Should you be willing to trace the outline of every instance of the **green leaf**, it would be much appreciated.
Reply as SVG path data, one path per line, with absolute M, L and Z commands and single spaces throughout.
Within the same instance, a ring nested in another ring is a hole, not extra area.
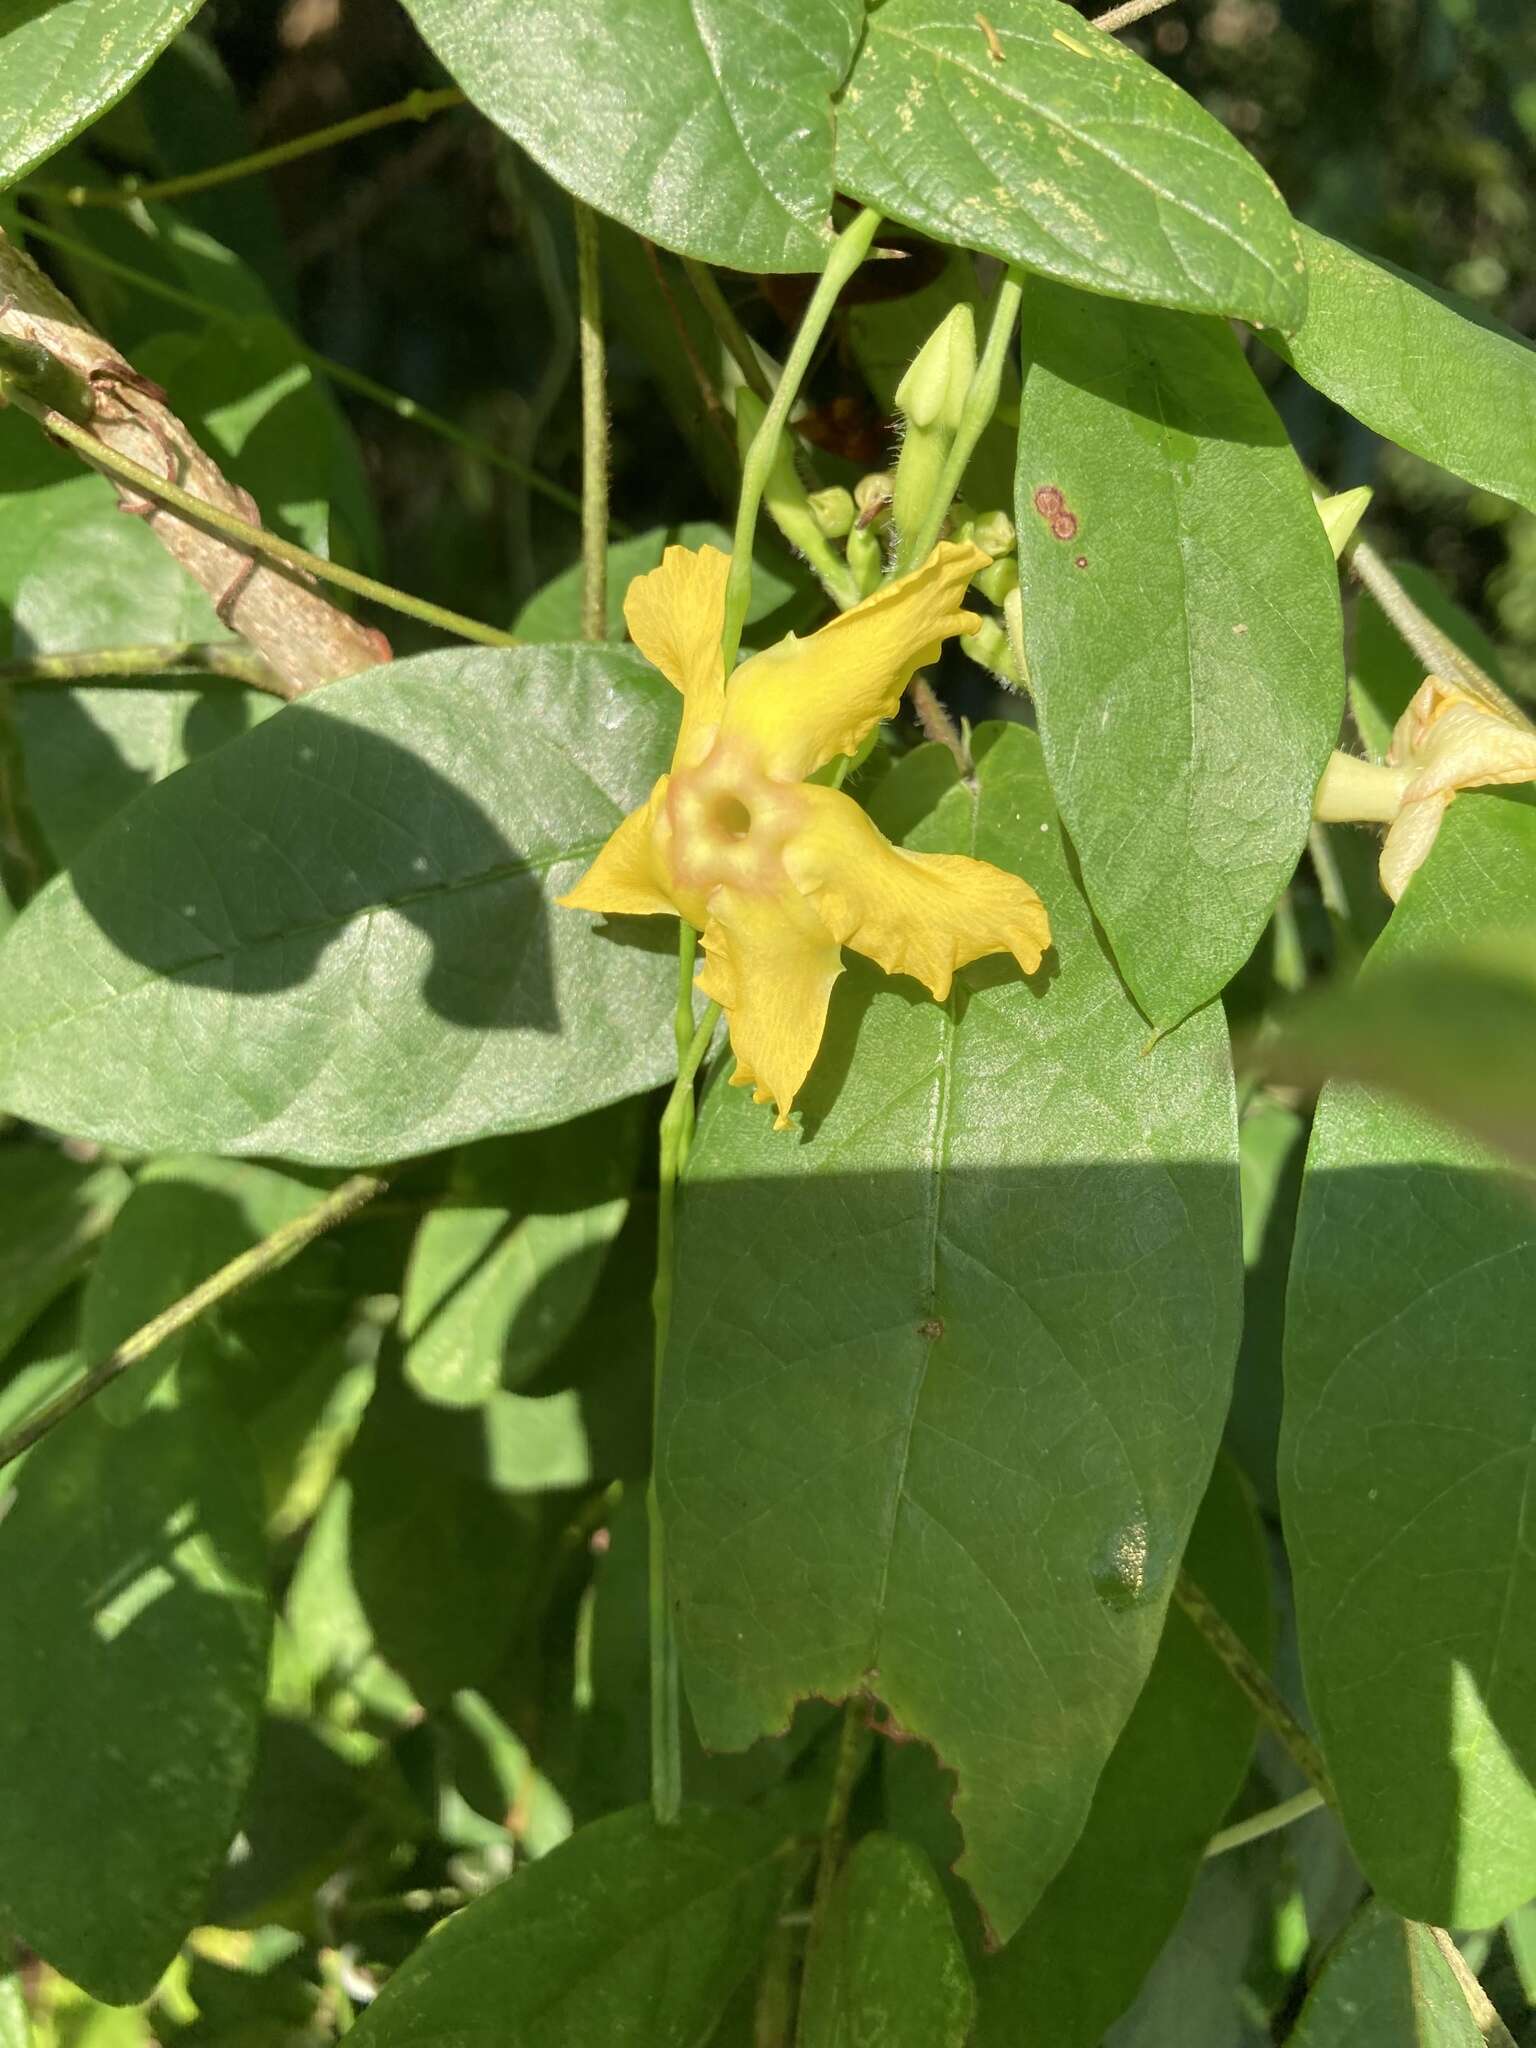
M 799 2028 L 803 2048 L 967 2048 L 975 2002 L 973 1988 L 941 1885 L 921 1852 L 893 1835 L 876 1833 L 860 1841 L 838 1878 L 819 1945 L 808 1959 Z
M 654 920 L 599 932 L 590 917 L 554 905 L 666 765 L 675 728 L 675 695 L 636 657 L 613 649 L 530 649 L 427 655 L 330 686 L 149 790 L 116 816 L 10 929 L 0 956 L 7 998 L 0 1058 L 0 1096 L 14 1113 L 135 1149 L 219 1150 L 338 1164 L 388 1159 L 498 1132 L 547 1125 L 653 1086 L 672 1070 L 673 940 Z
M 797 1697 L 873 1693 L 958 1774 L 965 1876 L 1000 1934 L 1012 1934 L 1079 1834 L 1097 1777 L 1152 1662 L 1172 1576 L 1207 1476 L 1229 1389 L 1240 1287 L 1234 1113 L 1221 1017 L 1212 1008 L 1143 1058 L 1146 1030 L 1104 955 L 1074 884 L 1034 736 L 1011 724 L 978 735 L 979 794 L 973 802 L 942 749 L 922 749 L 880 786 L 880 820 L 919 819 L 907 842 L 924 851 L 967 852 L 1028 873 L 1051 909 L 1059 971 L 1029 983 L 996 959 L 964 972 L 945 1007 L 856 966 L 837 985 L 825 1043 L 803 1097 L 803 1135 L 789 1139 L 738 1091 L 716 1085 L 706 1099 L 682 1205 L 676 1291 L 657 1463 L 680 1613 L 685 1679 L 706 1747 L 739 1747 L 784 1724 Z
M 1309 285 L 1305 319 L 1286 337 L 1266 333 L 1264 338 L 1309 382 L 1375 431 L 1454 474 L 1536 511 L 1536 349 L 1518 334 L 1491 321 L 1481 309 L 1452 298 L 1412 275 L 1302 226 Z
M 52 1146 L 22 1140 L 0 1144 L 0 1359 L 7 1353 L 35 1319 L 79 1276 L 129 1191 L 129 1177 L 115 1164 L 84 1164 Z
M 758 0 L 749 9 L 724 0 L 654 0 L 638 11 L 623 0 L 597 0 L 575 14 L 559 0 L 487 0 L 469 9 L 459 0 L 407 0 L 407 10 L 434 52 L 479 109 L 524 147 L 560 186 L 654 242 L 706 261 L 749 271 L 820 270 L 830 244 L 833 122 L 830 102 L 853 57 L 863 20 L 862 0 Z
M 405 1376 L 425 1399 L 452 1407 L 478 1406 L 500 1390 L 521 1388 L 550 1360 L 578 1325 L 593 1295 L 610 1247 L 626 1221 L 640 1138 L 639 1104 L 629 1103 L 547 1132 L 491 1142 L 460 1155 L 445 1200 L 426 1217 L 416 1237 L 402 1292 L 400 1317 Z M 518 1403 L 519 1420 L 526 1421 L 534 1404 Z
M 1243 1331 L 1225 1440 L 1268 1515 L 1277 1512 L 1276 1461 L 1283 1400 L 1284 1309 L 1309 1124 L 1307 1117 L 1287 1104 L 1262 1094 L 1251 1102 L 1241 1122 L 1239 1133 L 1245 1264 L 1245 1306 Z
M 168 42 L 196 13 L 201 0 L 68 0 L 68 4 L 36 4 L 36 0 L 22 0 L 0 13 L 0 190 L 16 182 L 123 96 Z
M 1220 2048 L 1269 2048 L 1269 2032 L 1244 2021 L 1242 2003 L 1243 1976 L 1255 1933 L 1257 1888 L 1234 1857 L 1226 1857 L 1203 1869 L 1186 1911 L 1155 1964 L 1131 2010 L 1105 2035 L 1104 2048 L 1193 2048 L 1193 2044 L 1220 2044 Z
M 1254 1714 L 1209 1646 L 1182 1610 L 1171 1606 L 1150 1675 L 1100 1778 L 1084 1830 L 1068 1859 L 1013 1942 L 982 1966 L 976 2048 L 1096 2048 L 1106 2029 L 1127 2008 L 1183 1912 L 1209 1842 L 1241 1786 L 1254 1739 Z M 1269 1661 L 1271 1627 L 1265 1537 L 1242 1481 L 1230 1463 L 1219 1462 L 1191 1534 L 1185 1565 L 1264 1665 Z
M 199 1915 L 232 1836 L 253 1759 L 267 1667 L 269 1626 L 259 1499 L 248 1444 L 215 1401 L 200 1399 L 148 1410 L 129 1430 L 114 1430 L 88 1410 L 61 1426 L 29 1459 L 0 1535 L 0 1768 L 8 1791 L 0 1807 L 0 1919 L 65 1975 L 108 2002 L 122 2005 L 147 1996 Z
M 463 2048 L 482 2039 L 509 2048 L 688 2048 L 706 2039 L 739 1980 L 751 1969 L 778 1906 L 786 1871 L 777 1831 L 753 1813 L 686 1811 L 678 1825 L 660 1829 L 645 1809 L 635 1808 L 592 1824 L 445 1923 L 395 1974 L 353 2031 L 357 2048 Z
M 0 2048 L 30 2048 L 33 2037 L 25 1994 L 19 1974 L 8 1971 L 0 1977 Z
M 1363 1908 L 1329 1956 L 1290 2037 L 1294 2048 L 1484 2048 L 1485 2037 L 1473 2018 L 1452 1967 L 1430 1927 L 1402 1919 L 1374 1899 Z
M 1082 865 L 1085 886 L 1131 990 L 1154 1025 L 1167 1028 L 1219 992 L 1251 952 L 1306 842 L 1314 788 L 1336 740 L 1344 692 L 1336 568 L 1303 471 L 1230 330 L 1217 322 L 1093 299 L 1043 284 L 1026 293 L 1017 513 L 1027 661 L 1054 791 Z
M 1536 1317 L 1536 1232 L 1529 1183 L 1504 1174 L 1476 1144 L 1388 1096 L 1341 1083 L 1324 1091 L 1309 1151 L 1288 1306 L 1285 1421 L 1279 1474 L 1307 1685 L 1352 1845 L 1374 1888 L 1401 1912 L 1439 1924 L 1486 1926 L 1536 1893 L 1536 1565 L 1528 1538 L 1536 1423 L 1528 1334 Z M 1536 895 L 1536 806 L 1491 796 L 1465 796 L 1451 806 L 1430 856 L 1408 889 L 1362 975 L 1362 996 L 1462 933 L 1527 918 Z M 1466 1019 L 1459 1058 L 1472 1066 L 1480 1056 L 1480 1020 Z
M 888 0 L 874 11 L 838 108 L 838 188 L 939 239 L 977 248 L 1089 291 L 1203 312 L 1233 313 L 1289 330 L 1302 318 L 1307 288 L 1293 224 L 1281 197 L 1259 164 L 1196 102 L 1133 52 L 1056 0 L 996 0 L 986 13 L 1005 59 L 996 62 L 989 35 L 963 0 Z
M 1388 751 L 1394 726 L 1425 677 L 1424 664 L 1405 643 L 1368 589 L 1362 589 L 1356 605 L 1349 692 L 1351 711 L 1369 754 L 1383 759 Z M 1411 598 L 1443 632 L 1502 685 L 1508 681 L 1499 651 L 1470 615 L 1444 592 L 1434 575 L 1411 562 L 1394 562 L 1388 566 Z

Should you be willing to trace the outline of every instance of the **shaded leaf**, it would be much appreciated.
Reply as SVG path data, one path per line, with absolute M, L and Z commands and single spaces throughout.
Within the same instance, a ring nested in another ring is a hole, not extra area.
M 8 1790 L 0 1808 L 0 1918 L 64 1974 L 113 2004 L 147 1997 L 199 1914 L 232 1835 L 253 1760 L 267 1666 L 269 1628 L 259 1498 L 249 1448 L 216 1401 L 201 1398 L 149 1410 L 128 1430 L 114 1430 L 88 1410 L 73 1417 L 32 1453 L 0 1535 L 0 1767 Z
M 1470 481 L 1536 511 L 1536 351 L 1530 342 L 1493 321 L 1482 311 L 1379 259 L 1373 259 L 1308 227 L 1301 227 L 1309 283 L 1305 319 L 1288 336 L 1264 335 L 1307 381 L 1383 436 Z
M 130 1190 L 129 1178 L 116 1164 L 84 1164 L 53 1146 L 24 1141 L 0 1144 L 0 1357 L 4 1356 L 28 1327 L 80 1275 Z
M 1242 1983 L 1256 1919 L 1256 1891 L 1235 1859 L 1225 1857 L 1203 1871 L 1187 1908 L 1149 1975 L 1133 2007 L 1106 2035 L 1103 2048 L 1191 2048 L 1191 2044 L 1220 2044 L 1220 2048 L 1269 2048 L 1269 2032 L 1243 2016 Z
M 1294 2048 L 1484 2048 L 1484 2036 L 1473 2019 L 1452 1968 L 1429 1927 L 1402 1919 L 1377 1901 L 1367 1903 L 1331 1953 L 1290 2037 Z
M 853 57 L 863 19 L 862 0 L 758 0 L 748 9 L 724 0 L 655 0 L 639 11 L 619 0 L 599 0 L 576 14 L 555 0 L 406 0 L 407 9 L 434 52 L 479 109 L 523 146 L 559 185 L 653 241 L 710 262 L 756 272 L 822 268 L 830 241 L 833 122 L 830 102 Z
M 1536 1563 L 1528 1541 L 1536 1419 L 1528 1334 L 1536 1317 L 1536 1203 L 1481 1147 L 1387 1095 L 1334 1083 L 1323 1094 L 1308 1154 L 1288 1305 L 1280 1479 L 1307 1686 L 1353 1848 L 1377 1892 L 1400 1911 L 1439 1924 L 1485 1926 L 1536 1893 Z M 1464 933 L 1527 916 L 1536 894 L 1536 806 L 1495 796 L 1458 799 L 1362 974 L 1360 999 Z M 1461 1059 L 1476 1064 L 1476 1024 L 1463 1034 Z
M 1027 871 L 1051 908 L 1060 971 L 1031 983 L 997 960 L 967 971 L 943 1008 L 856 966 L 837 985 L 826 1041 L 803 1098 L 802 1136 L 787 1139 L 740 1093 L 717 1084 L 706 1099 L 684 1199 L 658 1466 L 680 1611 L 686 1681 L 705 1745 L 735 1748 L 785 1724 L 796 1697 L 873 1692 L 958 1775 L 966 1877 L 1000 1934 L 1012 1933 L 1077 1838 L 1097 1776 L 1152 1661 L 1168 1589 L 1219 1435 L 1237 1334 L 1238 1259 L 1234 1121 L 1221 1017 L 1212 1009 L 1144 1058 L 1145 1028 L 1104 957 L 1073 884 L 1034 736 L 1011 725 L 978 736 L 980 793 L 974 804 L 939 748 L 916 753 L 881 786 L 881 823 L 917 809 L 916 848 L 967 852 Z
M 1344 691 L 1340 605 L 1333 559 L 1302 468 L 1226 326 L 1041 285 L 1026 293 L 1017 510 L 1027 661 L 1054 791 L 1081 862 L 1086 889 L 1132 991 L 1153 1023 L 1166 1028 L 1220 991 L 1251 952 L 1306 842 L 1314 788 L 1336 740 Z
M 1056 0 L 996 0 L 986 13 L 1005 60 L 996 62 L 989 37 L 963 0 L 887 0 L 874 11 L 838 108 L 838 187 L 914 227 L 1092 291 L 1204 312 L 1239 314 L 1288 329 L 1300 320 L 1307 294 L 1294 226 L 1280 195 L 1258 163 L 1196 102 L 1136 54 Z
M 3 942 L 7 1003 L 0 1049 L 0 1096 L 17 1113 L 140 1149 L 211 1149 L 340 1164 L 392 1158 L 491 1133 L 549 1124 L 649 1087 L 671 1071 L 672 942 L 649 929 L 596 931 L 590 918 L 553 907 L 624 814 L 646 794 L 671 750 L 675 696 L 637 657 L 613 649 L 430 654 L 330 686 L 145 793 L 99 831 L 72 868 L 35 898 Z
M 677 1826 L 658 1828 L 647 1809 L 635 1808 L 592 1824 L 454 1917 L 405 1963 L 354 2029 L 356 2048 L 455 2048 L 484 2036 L 504 2048 L 587 2048 L 600 2041 L 614 2048 L 691 2048 L 706 2037 L 740 1979 L 752 1968 L 779 1901 L 785 1878 L 778 1831 L 753 1813 L 687 1811 Z
M 838 1878 L 818 1948 L 807 1965 L 799 2034 L 805 2048 L 964 2048 L 970 2036 L 975 1995 L 942 1888 L 921 1852 L 893 1835 L 875 1833 L 860 1841 Z
M 1005 1950 L 982 1964 L 976 2048 L 1096 2048 L 1107 2027 L 1127 2008 L 1184 1911 L 1208 1842 L 1240 1789 L 1254 1740 L 1254 1714 L 1222 1664 L 1181 1608 L 1171 1606 L 1150 1674 L 1099 1780 L 1083 1833 L 1039 1904 Z M 1265 1538 L 1245 1487 L 1229 1461 L 1221 1460 L 1194 1525 L 1185 1559 L 1188 1570 L 1264 1665 L 1268 1663 L 1271 1627 Z
M 195 14 L 202 0 L 72 0 L 68 6 L 24 0 L 0 15 L 0 189 L 14 183 L 123 96 L 168 42 Z

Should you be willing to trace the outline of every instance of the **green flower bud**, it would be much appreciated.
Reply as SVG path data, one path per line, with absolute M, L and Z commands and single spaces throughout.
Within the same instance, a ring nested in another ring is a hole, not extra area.
M 1008 636 L 1001 622 L 994 618 L 986 618 L 977 632 L 962 639 L 959 643 L 969 658 L 990 672 L 1012 690 L 1019 690 L 1022 686 Z
M 896 390 L 896 407 L 904 417 L 906 430 L 895 474 L 893 517 L 899 532 L 905 533 L 921 525 L 940 489 L 943 474 L 976 366 L 974 314 L 967 303 L 953 308 L 921 349 Z
M 972 578 L 972 585 L 985 596 L 1001 606 L 1011 592 L 1019 588 L 1019 572 L 1016 558 L 1010 554 L 996 559 Z
M 846 547 L 847 565 L 861 598 L 872 594 L 882 579 L 885 567 L 884 552 L 873 526 L 863 527 L 856 525 L 847 536 Z
M 853 491 L 859 529 L 878 531 L 888 517 L 895 486 L 895 476 L 890 472 L 873 472 L 860 479 Z
M 839 485 L 812 492 L 809 498 L 811 511 L 824 535 L 833 540 L 842 538 L 848 534 L 856 516 L 856 505 L 852 493 Z
M 975 544 L 997 561 L 1014 553 L 1016 537 L 1013 521 L 1005 511 L 997 510 L 977 515 L 971 522 L 969 536 Z

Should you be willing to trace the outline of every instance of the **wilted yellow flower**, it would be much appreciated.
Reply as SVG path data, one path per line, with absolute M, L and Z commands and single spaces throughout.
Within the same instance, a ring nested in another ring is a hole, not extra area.
M 1536 734 L 1504 717 L 1461 688 L 1432 675 L 1425 680 L 1396 725 L 1388 757 L 1388 767 L 1408 771 L 1397 814 L 1388 831 L 1380 862 L 1381 883 L 1396 902 L 1432 845 L 1445 811 L 1459 789 L 1514 784 L 1536 779 Z
M 1047 915 L 1035 891 L 1016 876 L 969 857 L 912 853 L 890 845 L 851 797 L 804 779 L 824 763 L 856 749 L 878 720 L 894 714 L 911 674 L 936 658 L 944 637 L 975 631 L 980 620 L 960 607 L 968 580 L 988 559 L 974 546 L 949 543 L 805 640 L 792 634 L 725 676 L 720 646 L 729 558 L 716 549 L 668 548 L 659 568 L 631 583 L 624 611 L 634 643 L 683 695 L 682 720 L 671 770 L 617 829 L 563 905 L 612 914 L 677 913 L 701 930 L 706 963 L 698 985 L 726 1012 L 737 1065 L 734 1081 L 777 1105 L 776 1128 L 783 1128 L 820 1043 L 844 944 L 945 998 L 957 969 L 991 953 L 1009 952 L 1031 973 L 1051 941 Z

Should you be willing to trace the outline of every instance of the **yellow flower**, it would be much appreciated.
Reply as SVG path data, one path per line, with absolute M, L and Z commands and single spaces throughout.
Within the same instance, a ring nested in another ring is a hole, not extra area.
M 911 674 L 936 658 L 944 637 L 976 631 L 981 621 L 960 607 L 967 582 L 988 559 L 972 545 L 941 544 L 916 571 L 893 581 L 804 641 L 792 635 L 724 677 L 720 643 L 729 558 L 715 549 L 668 548 L 660 567 L 630 585 L 624 612 L 636 647 L 682 692 L 684 709 L 671 771 L 619 826 L 582 880 L 560 902 L 569 907 L 614 914 L 677 913 L 701 930 L 706 963 L 698 984 L 728 1015 L 738 1085 L 753 1085 L 757 1102 L 774 1101 L 781 1130 L 816 1055 L 845 943 L 893 973 L 911 974 L 942 1001 L 957 969 L 993 952 L 1009 952 L 1031 973 L 1051 940 L 1046 911 L 1027 882 L 983 862 L 959 856 L 912 853 L 890 845 L 852 798 L 804 779 L 823 763 L 855 750 L 878 721 L 895 713 Z
M 1434 842 L 1442 817 L 1458 790 L 1536 780 L 1536 733 L 1513 723 L 1464 690 L 1429 675 L 1396 725 L 1388 757 L 1388 766 L 1407 773 L 1397 812 L 1385 839 L 1379 868 L 1384 889 L 1396 902 Z

